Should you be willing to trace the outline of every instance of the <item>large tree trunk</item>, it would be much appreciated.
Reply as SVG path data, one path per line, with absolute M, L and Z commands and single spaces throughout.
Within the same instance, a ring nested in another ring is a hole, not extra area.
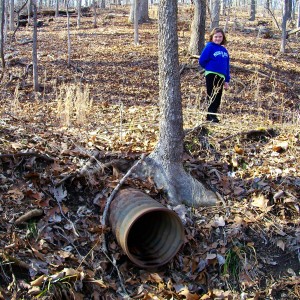
M 155 149 L 146 159 L 143 163 L 139 173 L 146 177 L 151 177 L 154 181 L 157 187 L 165 192 L 170 204 L 176 204 L 183 203 L 195 207 L 207 205 L 214 205 L 216 202 L 216 196 L 213 192 L 206 190 L 202 184 L 196 180 L 184 170 L 182 162 L 183 158 L 183 137 L 184 139 L 180 82 L 178 48 L 177 23 L 177 0 L 161 0 L 159 4 L 159 34 L 158 38 L 159 42 L 158 46 L 159 68 L 159 88 L 160 114 L 160 130 L 158 143 Z
M 193 55 L 199 55 L 203 48 L 204 48 L 205 42 L 205 30 L 206 8 L 206 0 L 194 0 L 194 15 L 192 24 L 191 29 L 191 35 L 189 47 L 189 53 Z

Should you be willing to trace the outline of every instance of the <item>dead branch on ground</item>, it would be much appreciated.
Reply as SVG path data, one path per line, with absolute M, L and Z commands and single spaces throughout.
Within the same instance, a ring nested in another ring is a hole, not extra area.
M 274 135 L 275 130 L 271 128 L 272 129 L 260 129 L 256 130 L 244 131 L 238 132 L 229 136 L 226 137 L 218 141 L 218 143 L 221 143 L 234 137 L 242 135 L 252 136 L 259 135 L 263 136 L 270 135 Z
M 22 224 L 33 218 L 37 217 L 42 216 L 44 212 L 43 211 L 42 209 L 34 209 L 30 211 L 29 211 L 23 215 L 18 218 L 15 222 L 15 226 L 16 225 Z
M 54 162 L 54 158 L 48 157 L 50 156 L 45 155 L 35 152 L 17 152 L 19 153 L 11 154 L 0 154 L 0 159 L 7 158 L 13 158 L 11 159 L 18 157 L 29 157 L 31 156 L 44 159 L 45 160 L 50 162 Z

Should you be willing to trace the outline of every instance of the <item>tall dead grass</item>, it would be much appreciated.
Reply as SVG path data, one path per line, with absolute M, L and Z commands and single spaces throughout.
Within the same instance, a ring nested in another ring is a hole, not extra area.
M 90 115 L 93 105 L 93 101 L 90 95 L 90 92 L 88 86 L 81 86 L 73 84 L 69 85 L 66 84 L 61 86 L 58 92 L 57 97 L 57 112 L 59 120 L 61 125 L 69 127 L 72 125 L 77 125 L 84 126 L 87 122 L 88 116 Z

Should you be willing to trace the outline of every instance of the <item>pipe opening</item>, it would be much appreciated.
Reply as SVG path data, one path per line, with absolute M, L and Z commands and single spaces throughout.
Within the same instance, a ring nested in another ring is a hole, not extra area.
M 180 248 L 184 241 L 184 230 L 183 225 L 178 215 L 173 211 L 167 208 L 147 195 L 138 190 L 129 188 L 120 191 L 112 202 L 110 208 L 110 224 L 119 244 L 122 248 L 130 260 L 140 267 L 157 267 L 165 264 L 174 257 Z
M 134 260 L 145 266 L 152 266 L 158 264 L 162 264 L 170 260 L 178 250 L 182 243 L 182 236 L 179 234 L 182 230 L 182 225 L 179 219 L 169 210 L 164 210 L 154 211 L 146 213 L 138 218 L 132 225 L 128 234 L 127 241 L 128 255 Z

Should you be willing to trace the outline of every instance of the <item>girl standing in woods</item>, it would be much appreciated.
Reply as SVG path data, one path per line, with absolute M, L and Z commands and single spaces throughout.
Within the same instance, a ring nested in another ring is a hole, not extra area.
M 230 77 L 229 58 L 229 54 L 227 50 L 224 46 L 227 42 L 225 34 L 223 30 L 219 28 L 214 28 L 211 32 L 209 36 L 209 42 L 207 43 L 200 56 L 199 61 L 200 66 L 204 68 L 205 72 L 207 95 L 207 100 L 209 104 L 207 118 L 207 120 L 217 123 L 219 122 L 218 117 L 217 119 L 216 114 L 220 105 L 223 89 L 228 89 L 229 85 Z

